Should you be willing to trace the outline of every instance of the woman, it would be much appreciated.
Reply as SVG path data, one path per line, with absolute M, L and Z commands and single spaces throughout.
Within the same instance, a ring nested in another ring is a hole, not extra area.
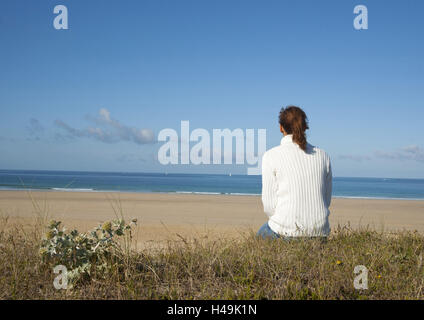
M 268 222 L 263 225 L 258 232 L 258 236 L 275 239 L 281 237 L 289 239 L 303 237 L 327 237 L 330 231 L 328 218 L 332 189 L 332 176 L 330 158 L 324 151 L 307 143 L 305 132 L 308 128 L 307 117 L 303 110 L 295 106 L 290 106 L 281 110 L 279 117 L 280 130 L 284 135 L 279 146 L 273 148 L 265 153 L 262 160 L 262 200 L 265 212 L 269 218 Z

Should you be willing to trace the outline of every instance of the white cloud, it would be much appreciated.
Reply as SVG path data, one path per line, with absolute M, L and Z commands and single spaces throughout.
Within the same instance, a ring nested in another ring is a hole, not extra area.
M 371 157 L 367 155 L 363 155 L 345 154 L 341 154 L 343 155 L 339 155 L 339 159 L 346 160 L 350 160 L 358 162 L 366 161 L 371 160 Z
M 339 155 L 339 159 L 345 160 L 349 160 L 359 162 L 371 160 L 375 158 L 398 161 L 411 161 L 424 162 L 424 149 L 417 145 L 411 145 L 392 151 L 381 151 L 379 150 L 374 152 L 373 156 L 367 155 L 345 154 Z
M 88 116 L 87 119 L 95 123 L 98 126 L 81 129 L 74 128 L 70 126 L 62 120 L 56 120 L 55 124 L 67 133 L 68 137 L 83 137 L 92 138 L 107 143 L 113 143 L 123 141 L 133 142 L 137 144 L 147 144 L 156 142 L 155 136 L 152 130 L 145 128 L 139 129 L 127 126 L 112 118 L 110 112 L 106 109 L 102 108 L 96 117 Z
M 34 118 L 31 118 L 28 125 L 26 127 L 27 130 L 30 136 L 30 137 L 27 138 L 28 141 L 40 141 L 42 136 L 44 135 L 45 128 L 44 127 L 40 122 L 40 121 Z
M 402 161 L 409 160 L 420 162 L 424 162 L 424 149 L 419 146 L 415 145 L 411 145 L 392 152 L 388 152 L 376 151 L 375 155 L 379 158 L 393 160 L 398 160 Z
M 36 134 L 42 133 L 44 132 L 44 128 L 41 123 L 36 119 L 31 117 L 29 125 L 28 124 L 27 128 L 31 135 Z

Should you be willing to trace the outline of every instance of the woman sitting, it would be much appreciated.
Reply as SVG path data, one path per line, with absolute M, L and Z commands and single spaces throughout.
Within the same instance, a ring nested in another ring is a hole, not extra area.
M 269 150 L 264 154 L 262 162 L 262 200 L 265 212 L 269 218 L 268 222 L 263 225 L 258 232 L 258 236 L 275 239 L 281 237 L 287 239 L 305 237 L 327 237 L 330 231 L 329 222 L 329 207 L 331 202 L 332 186 L 332 175 L 330 159 L 326 152 L 307 143 L 305 132 L 308 128 L 307 117 L 303 109 L 293 106 L 282 109 L 279 116 L 280 130 L 284 134 L 280 145 Z

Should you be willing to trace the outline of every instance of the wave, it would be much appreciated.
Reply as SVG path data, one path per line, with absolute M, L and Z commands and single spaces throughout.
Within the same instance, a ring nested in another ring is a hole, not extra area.
M 394 197 L 381 197 L 375 196 L 371 197 L 367 196 L 353 196 L 333 195 L 332 198 L 347 199 L 357 199 L 376 200 L 403 200 L 420 201 L 424 201 L 424 198 L 420 198 Z
M 10 187 L 0 186 L 0 190 L 3 191 L 27 191 L 34 190 L 33 188 L 25 187 Z M 45 191 L 49 189 L 43 189 L 39 188 L 38 190 L 42 190 Z
M 249 196 L 258 196 L 261 194 L 249 193 L 241 193 L 223 192 L 207 192 L 189 191 L 176 191 L 174 192 L 167 192 L 169 193 L 188 194 L 195 194 L 214 195 L 232 195 Z
M 206 194 L 213 195 L 220 195 L 225 194 L 227 193 L 213 192 L 208 192 L 192 191 L 177 191 L 173 192 L 168 192 L 170 193 L 187 194 L 203 194 L 208 195 Z
M 246 196 L 259 196 L 262 194 L 256 193 L 229 193 L 229 195 L 234 195 L 239 196 L 237 195 Z
M 93 192 L 97 190 L 90 188 L 51 188 L 51 190 L 57 191 L 74 192 Z

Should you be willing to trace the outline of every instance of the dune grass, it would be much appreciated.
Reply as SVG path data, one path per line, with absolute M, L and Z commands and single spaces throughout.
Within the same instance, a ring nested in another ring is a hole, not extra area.
M 7 299 L 424 299 L 424 267 L 422 262 L 424 249 L 424 236 L 416 232 L 383 233 L 371 230 L 352 230 L 347 227 L 340 227 L 333 231 L 328 241 L 324 243 L 318 240 L 286 241 L 267 241 L 256 238 L 253 233 L 246 233 L 233 240 L 184 240 L 179 242 L 169 242 L 167 247 L 155 250 L 135 251 L 125 249 L 108 256 L 108 274 L 95 271 L 67 290 L 56 290 L 52 282 L 57 275 L 53 273 L 54 264 L 44 261 L 39 254 L 41 241 L 45 238 L 44 231 L 39 222 L 28 228 L 20 226 L 6 227 L 8 218 L 2 218 L 0 232 L 0 299 Z M 368 268 L 368 290 L 358 290 L 354 288 L 354 267 L 362 264 Z

